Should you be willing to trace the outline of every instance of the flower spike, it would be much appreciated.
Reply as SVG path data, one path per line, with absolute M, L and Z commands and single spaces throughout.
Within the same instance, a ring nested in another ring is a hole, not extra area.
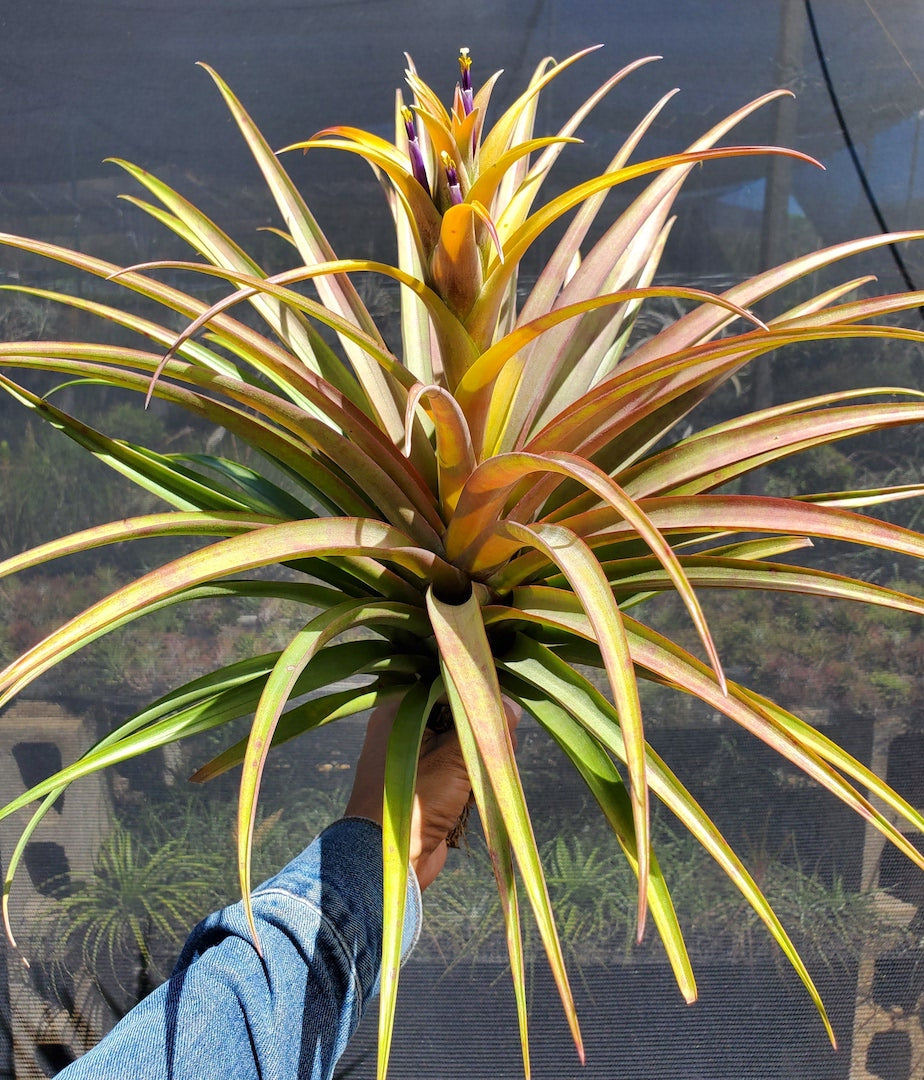
M 457 205 L 461 204 L 463 200 L 459 178 L 457 169 L 450 156 L 446 151 L 442 151 L 440 156 L 443 167 L 444 168 L 452 205 Z
M 413 113 L 409 107 L 402 107 L 401 114 L 405 125 L 408 147 L 408 154 L 411 164 L 411 170 L 413 175 L 429 195 L 430 189 L 423 155 L 416 130 Z
M 469 49 L 462 46 L 459 57 L 460 75 L 460 96 L 464 115 L 468 116 L 472 111 L 474 98 L 471 76 L 471 66 L 472 62 Z

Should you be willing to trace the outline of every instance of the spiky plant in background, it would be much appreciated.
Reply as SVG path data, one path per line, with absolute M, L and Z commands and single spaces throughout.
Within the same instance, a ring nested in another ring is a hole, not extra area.
M 229 88 L 210 70 L 272 193 L 299 259 L 295 270 L 267 277 L 245 251 L 180 195 L 136 166 L 119 162 L 158 202 L 132 201 L 190 244 L 204 261 L 123 267 L 39 241 L 4 235 L 3 243 L 115 282 L 166 309 L 162 323 L 92 301 L 26 288 L 135 331 L 149 343 L 136 349 L 72 342 L 17 342 L 0 345 L 2 366 L 59 373 L 72 385 L 106 385 L 153 395 L 229 432 L 268 463 L 266 475 L 225 457 L 162 454 L 104 436 L 3 374 L 2 386 L 26 407 L 170 505 L 172 511 L 99 525 L 0 563 L 3 575 L 101 545 L 155 535 L 220 538 L 118 589 L 37 644 L 0 674 L 1 705 L 74 650 L 149 611 L 202 597 L 276 596 L 306 605 L 305 625 L 279 653 L 242 661 L 187 684 L 127 720 L 78 760 L 7 806 L 4 814 L 43 799 L 7 871 L 10 880 L 31 830 L 69 782 L 87 773 L 252 713 L 251 735 L 199 771 L 200 780 L 241 763 L 238 867 L 246 903 L 257 791 L 268 753 L 287 739 L 377 703 L 398 704 L 387 764 L 380 1076 L 386 1069 L 394 1013 L 416 756 L 430 713 L 448 699 L 467 762 L 501 896 L 527 1069 L 529 1064 L 518 889 L 528 897 L 581 1056 L 578 1022 L 501 702 L 503 693 L 523 705 L 554 738 L 592 791 L 638 879 L 638 934 L 650 909 L 685 999 L 696 997 L 693 973 L 665 880 L 649 843 L 649 793 L 662 800 L 714 858 L 770 930 L 825 1016 L 810 975 L 759 888 L 693 796 L 645 741 L 637 679 L 649 679 L 697 696 L 755 735 L 841 799 L 921 866 L 924 860 L 889 818 L 924 829 L 921 815 L 838 745 L 775 703 L 725 678 L 697 597 L 698 588 L 764 588 L 836 597 L 924 614 L 924 600 L 780 559 L 824 537 L 922 558 L 924 536 L 859 514 L 855 508 L 918 493 L 917 487 L 776 499 L 731 493 L 726 485 L 763 465 L 849 436 L 924 420 L 921 393 L 889 387 L 836 393 L 766 409 L 677 439 L 677 423 L 746 365 L 788 344 L 838 338 L 924 338 L 881 320 L 924 303 L 921 293 L 850 299 L 870 278 L 848 280 L 763 323 L 750 309 L 764 298 L 849 256 L 922 234 L 904 234 L 845 242 L 766 271 L 720 294 L 652 285 L 681 183 L 700 161 L 791 151 L 757 146 L 715 147 L 733 127 L 779 94 L 770 94 L 733 113 L 682 153 L 629 165 L 637 144 L 669 100 L 668 94 L 640 122 L 604 172 L 536 207 L 544 179 L 585 116 L 640 60 L 606 81 L 553 137 L 532 136 L 541 90 L 583 55 L 541 63 L 527 88 L 489 130 L 484 123 L 497 75 L 475 92 L 467 50 L 451 111 L 411 69 L 409 106 L 398 95 L 395 144 L 356 128 L 330 127 L 292 150 L 342 149 L 365 157 L 384 184 L 394 219 L 399 265 L 337 258 L 282 166 Z M 680 594 L 709 663 L 639 621 L 636 604 L 667 589 Z M 350 280 L 357 274 L 380 274 L 401 284 L 401 350 L 389 349 Z M 570 211 L 574 216 L 522 304 L 518 304 L 517 268 L 533 243 Z M 229 296 L 212 307 L 157 279 L 158 267 L 188 268 L 229 282 Z M 610 189 L 643 176 L 652 179 L 588 250 L 580 251 Z M 632 324 L 645 302 L 661 296 L 690 308 L 646 342 L 633 343 Z M 328 691 L 306 704 L 288 702 L 357 672 L 371 677 L 361 692 Z M 611 702 L 572 665 L 605 668 Z M 266 324 L 262 333 L 232 314 L 246 300 Z M 278 563 L 292 571 L 282 582 L 247 575 Z M 337 641 L 356 626 L 375 631 L 367 640 Z M 178 313 L 189 325 L 179 337 L 170 327 Z M 311 281 L 317 300 L 297 290 Z

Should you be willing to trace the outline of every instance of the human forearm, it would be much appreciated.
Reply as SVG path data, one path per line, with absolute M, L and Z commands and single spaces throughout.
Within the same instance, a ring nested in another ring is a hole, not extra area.
M 253 901 L 263 959 L 252 944 L 241 904 L 232 906 L 209 917 L 192 932 L 171 979 L 132 1011 L 98 1047 L 66 1070 L 61 1080 L 167 1080 L 250 1080 L 257 1077 L 327 1079 L 377 987 L 382 933 L 381 829 L 371 822 L 348 818 L 334 824 L 284 869 L 255 891 Z M 419 892 L 411 874 L 404 939 L 405 955 L 416 939 L 420 918 Z

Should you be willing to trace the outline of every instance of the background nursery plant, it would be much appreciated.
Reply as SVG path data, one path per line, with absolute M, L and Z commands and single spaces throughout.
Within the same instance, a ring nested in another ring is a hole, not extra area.
M 136 309 L 19 285 L 16 291 L 74 307 L 138 335 L 137 347 L 70 340 L 0 343 L 0 385 L 26 408 L 171 507 L 87 529 L 4 560 L 2 576 L 116 542 L 152 537 L 216 538 L 117 589 L 32 647 L 0 673 L 0 706 L 80 647 L 148 612 L 199 598 L 277 597 L 305 606 L 304 624 L 280 652 L 244 659 L 179 687 L 129 718 L 73 763 L 5 807 L 4 816 L 41 799 L 8 868 L 5 897 L 28 838 L 69 782 L 93 771 L 252 714 L 251 733 L 197 771 L 199 781 L 241 764 L 238 862 L 246 905 L 258 789 L 267 756 L 275 747 L 320 725 L 389 701 L 399 707 L 388 758 L 385 806 L 385 914 L 379 1071 L 384 1076 L 393 1024 L 416 752 L 425 726 L 447 700 L 460 737 L 497 879 L 528 1074 L 527 1009 L 518 893 L 526 892 L 579 1051 L 584 1052 L 559 938 L 501 704 L 503 693 L 523 706 L 549 732 L 588 786 L 638 879 L 637 930 L 641 939 L 649 909 L 685 999 L 696 998 L 695 975 L 649 833 L 649 795 L 661 800 L 723 870 L 789 958 L 832 1032 L 811 976 L 754 880 L 694 797 L 645 741 L 638 678 L 692 694 L 746 729 L 869 821 L 920 867 L 924 859 L 889 817 L 922 831 L 923 817 L 844 749 L 790 712 L 725 676 L 700 604 L 701 589 L 765 589 L 849 600 L 922 615 L 924 600 L 796 562 L 815 537 L 921 558 L 924 536 L 857 511 L 921 493 L 920 485 L 786 497 L 739 494 L 736 481 L 762 466 L 855 435 L 923 421 L 922 393 L 890 386 L 830 392 L 697 429 L 695 409 L 747 366 L 788 345 L 824 340 L 924 338 L 892 321 L 924 302 L 922 293 L 866 296 L 869 278 L 847 279 L 763 319 L 768 299 L 855 254 L 924 235 L 911 233 L 859 239 L 794 259 L 716 295 L 694 288 L 653 284 L 679 190 L 693 167 L 709 160 L 797 152 L 771 147 L 717 145 L 733 128 L 780 93 L 744 105 L 680 153 L 630 164 L 639 142 L 672 97 L 662 97 L 617 150 L 606 171 L 542 202 L 543 183 L 588 112 L 644 59 L 610 77 L 555 135 L 536 137 L 534 123 L 542 90 L 587 52 L 540 64 L 525 91 L 490 127 L 485 123 L 497 74 L 475 90 L 469 51 L 461 50 L 459 82 L 449 111 L 411 67 L 396 107 L 394 142 L 352 127 L 330 127 L 287 151 L 344 150 L 367 159 L 382 182 L 395 227 L 397 263 L 337 257 L 280 162 L 228 86 L 208 69 L 265 179 L 294 250 L 293 269 L 268 277 L 238 244 L 178 193 L 134 164 L 117 162 L 155 201 L 130 200 L 193 247 L 199 259 L 125 267 L 41 241 L 2 234 L 2 243 L 83 271 L 149 302 L 142 315 Z M 16 369 L 55 373 L 76 393 L 112 386 L 175 405 L 234 436 L 240 459 L 205 453 L 160 453 L 96 430 L 16 380 Z M 361 300 L 353 279 L 371 273 L 401 288 L 400 344 L 390 348 Z M 697 655 L 641 620 L 640 603 L 668 590 L 681 598 L 701 645 Z M 207 275 L 227 285 L 227 297 L 212 305 L 161 280 L 163 269 Z M 640 310 L 667 297 L 685 312 L 646 340 L 632 334 Z M 534 243 L 555 234 L 552 254 L 521 299 L 517 270 Z M 642 179 L 617 217 L 601 212 L 610 189 Z M 324 689 L 356 673 L 369 678 L 360 692 Z M 586 664 L 604 670 L 611 701 L 581 671 Z

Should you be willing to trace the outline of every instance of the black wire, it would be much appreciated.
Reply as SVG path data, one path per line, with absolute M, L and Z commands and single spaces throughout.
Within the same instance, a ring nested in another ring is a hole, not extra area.
M 846 122 L 823 51 L 811 0 L 804 0 L 807 17 L 815 51 L 824 80 L 827 91 L 845 143 L 864 193 L 880 229 L 884 233 L 890 232 L 887 223 L 871 186 Z M 896 244 L 890 244 L 889 248 L 899 273 L 909 291 L 917 291 L 916 286 Z M 920 316 L 924 321 L 924 306 L 918 308 Z

